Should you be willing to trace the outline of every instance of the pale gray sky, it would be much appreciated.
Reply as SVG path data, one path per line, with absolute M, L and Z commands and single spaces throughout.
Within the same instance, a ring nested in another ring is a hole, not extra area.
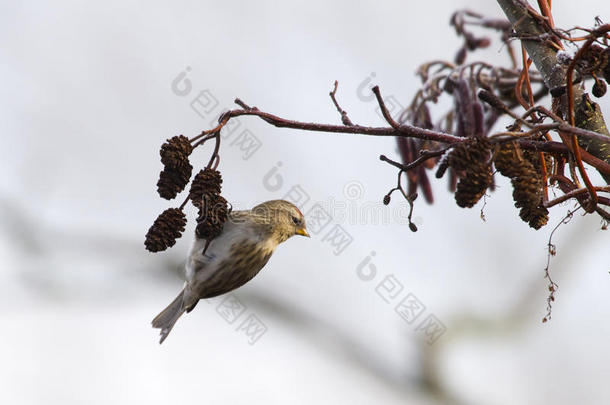
M 154 255 L 144 251 L 143 236 L 158 213 L 175 204 L 157 198 L 158 148 L 166 138 L 181 133 L 191 136 L 207 128 L 222 108 L 231 108 L 234 97 L 286 118 L 335 123 L 341 122 L 328 97 L 334 79 L 340 80 L 338 99 L 356 123 L 382 125 L 373 102 L 361 99 L 357 89 L 368 78 L 405 106 L 419 84 L 413 73 L 421 61 L 452 57 L 460 43 L 447 23 L 453 10 L 465 7 L 500 17 L 495 1 L 378 2 L 318 1 L 270 2 L 44 2 L 25 1 L 0 4 L 0 103 L 3 146 L 0 150 L 0 256 L 2 260 L 0 310 L 6 323 L 0 338 L 0 391 L 4 403 L 150 403 L 178 402 L 275 404 L 296 403 L 404 403 L 543 404 L 602 403 L 610 398 L 607 342 L 609 338 L 610 234 L 599 231 L 598 219 L 577 217 L 556 236 L 558 255 L 551 268 L 560 286 L 551 324 L 541 325 L 547 292 L 543 277 L 550 226 L 536 233 L 519 220 L 511 201 L 509 184 L 503 179 L 486 203 L 486 222 L 480 221 L 480 204 L 472 210 L 459 209 L 446 191 L 446 180 L 433 180 L 436 202 L 432 207 L 418 200 L 414 214 L 420 230 L 414 234 L 398 220 L 385 224 L 349 220 L 349 212 L 372 207 L 390 217 L 406 205 L 395 197 L 390 207 L 379 207 L 382 196 L 395 184 L 395 170 L 377 159 L 380 154 L 395 155 L 394 139 L 280 130 L 251 118 L 241 118 L 241 129 L 224 140 L 221 151 L 225 195 L 238 208 L 247 208 L 267 199 L 284 197 L 296 185 L 309 195 L 304 212 L 318 203 L 345 204 L 347 218 L 335 211 L 331 225 L 310 240 L 294 239 L 281 246 L 263 272 L 236 294 L 246 308 L 242 317 L 229 325 L 215 309 L 221 300 L 203 304 L 181 321 L 161 348 L 149 320 L 177 294 L 182 281 L 173 273 L 187 252 L 193 225 L 171 251 Z M 432 347 L 422 341 L 423 335 L 397 315 L 395 302 L 385 303 L 377 287 L 388 275 L 404 286 L 396 301 L 414 293 L 426 308 L 422 316 L 435 315 L 448 330 Z M 594 16 L 610 18 L 610 6 L 591 0 L 577 3 L 554 2 L 557 26 L 591 25 Z M 423 363 L 432 359 L 447 400 L 432 396 L 418 385 Z M 252 313 L 266 325 L 268 331 L 252 346 L 238 327 Z M 338 223 L 353 240 L 339 255 L 324 237 Z M 189 105 L 205 89 L 219 104 L 202 118 Z M 262 146 L 245 160 L 236 137 L 246 128 Z M 185 69 L 193 89 L 183 97 L 172 92 L 171 82 Z M 501 61 L 505 57 L 497 40 L 484 55 L 486 60 Z M 376 278 L 364 282 L 358 275 L 358 266 L 376 266 Z M 208 150 L 194 153 L 194 166 L 206 163 Z M 557 224 L 568 206 L 554 210 L 550 224 Z

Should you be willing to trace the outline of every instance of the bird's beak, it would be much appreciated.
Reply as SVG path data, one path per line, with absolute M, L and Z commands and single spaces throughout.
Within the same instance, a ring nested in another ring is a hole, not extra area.
M 310 236 L 307 231 L 304 227 L 296 229 L 296 233 L 297 235 L 301 235 L 306 237 L 310 237 Z

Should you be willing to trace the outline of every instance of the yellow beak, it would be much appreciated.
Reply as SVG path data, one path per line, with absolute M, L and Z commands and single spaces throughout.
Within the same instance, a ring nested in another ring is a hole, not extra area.
M 305 228 L 303 227 L 304 228 L 299 228 L 296 230 L 296 234 L 299 235 L 305 236 L 306 237 L 310 237 L 310 236 Z

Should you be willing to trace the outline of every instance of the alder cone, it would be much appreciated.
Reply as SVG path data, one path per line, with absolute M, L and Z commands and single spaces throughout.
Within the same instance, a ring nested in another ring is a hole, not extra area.
M 447 162 L 449 166 L 458 171 L 467 170 L 471 169 L 482 164 L 487 164 L 490 155 L 491 145 L 487 139 L 481 138 L 475 138 L 461 143 L 452 149 L 452 150 L 448 155 Z
M 537 230 L 548 223 L 548 209 L 540 205 L 533 207 L 525 207 L 521 208 L 520 213 L 520 217 L 524 222 L 528 222 L 529 226 Z
M 511 183 L 513 187 L 513 199 L 515 202 L 515 207 L 520 208 L 519 217 L 531 227 L 537 230 L 548 223 L 548 210 L 542 206 L 543 187 L 542 168 L 540 158 L 540 153 L 526 150 L 521 150 L 517 142 L 512 141 L 501 145 L 495 156 L 494 163 L 497 170 L 503 175 L 511 179 Z M 552 157 L 544 152 L 543 156 L 547 170 L 550 171 L 552 164 Z
M 481 138 L 472 138 L 474 139 L 458 144 L 448 155 L 447 160 L 447 164 L 459 174 L 459 179 L 455 195 L 456 202 L 459 207 L 470 208 L 476 204 L 485 193 L 487 189 L 492 183 L 493 177 L 489 161 L 491 145 L 487 139 Z
M 543 172 L 540 157 L 540 152 L 537 152 L 529 150 L 523 150 L 522 153 L 524 159 L 528 161 L 532 164 L 539 175 L 541 176 Z M 544 160 L 547 174 L 552 171 L 553 159 L 552 155 L 547 153 L 542 153 Z
M 192 152 L 193 148 L 188 138 L 180 134 L 169 139 L 161 146 L 160 151 L 161 161 L 165 167 L 160 173 L 159 179 L 157 183 L 157 190 L 159 195 L 163 198 L 169 200 L 175 198 L 178 193 L 184 190 L 190 179 L 193 168 L 189 161 L 189 156 Z
M 225 223 L 228 218 L 229 210 L 227 199 L 219 195 L 213 195 L 213 196 L 206 194 L 203 198 L 203 203 L 200 209 L 196 229 L 196 237 L 208 240 L 214 239 L 216 237 L 221 233 Z
M 506 143 L 500 145 L 494 160 L 494 164 L 497 170 L 503 175 L 509 178 L 513 178 L 519 175 L 521 171 L 520 168 L 520 164 L 522 159 L 519 152 L 519 148 L 517 143 L 515 141 Z
M 455 198 L 457 205 L 463 208 L 471 208 L 476 204 L 485 193 L 487 189 L 492 183 L 492 175 L 491 168 L 488 166 L 481 166 L 478 171 L 467 171 L 466 176 L 459 179 L 455 194 Z
M 159 215 L 148 231 L 145 237 L 145 248 L 151 252 L 157 252 L 162 251 L 174 245 L 177 239 L 181 237 L 184 231 L 187 220 L 185 215 L 180 209 L 174 208 L 169 208 Z
M 599 98 L 604 96 L 606 94 L 607 88 L 606 84 L 604 81 L 600 80 L 596 80 L 593 86 L 592 87 L 592 93 L 595 97 Z
M 160 196 L 165 199 L 170 200 L 176 197 L 178 193 L 184 190 L 190 179 L 193 168 L 188 162 L 187 164 L 178 168 L 172 168 L 167 166 L 160 172 L 159 179 L 157 183 L 157 191 Z
M 516 177 L 512 179 L 513 191 L 513 198 L 515 202 L 515 207 L 520 208 L 520 217 L 523 221 L 528 223 L 533 229 L 539 229 L 548 223 L 548 210 L 544 207 L 540 205 L 542 201 L 543 188 L 542 179 L 532 163 L 528 161 L 523 161 L 521 168 L 522 172 Z
M 541 199 L 542 195 L 542 182 L 534 166 L 528 161 L 523 161 L 521 167 L 521 173 L 512 179 L 513 191 L 513 196 L 516 208 L 529 207 L 531 208 L 537 206 Z
M 161 161 L 165 167 L 168 167 L 176 169 L 189 163 L 188 158 L 192 152 L 193 148 L 188 138 L 182 135 L 175 136 L 167 140 L 161 147 L 160 151 Z
M 194 178 L 189 193 L 189 197 L 193 205 L 201 210 L 205 201 L 206 197 L 209 199 L 221 193 L 222 176 L 221 176 L 220 172 L 214 169 L 207 168 L 200 171 Z

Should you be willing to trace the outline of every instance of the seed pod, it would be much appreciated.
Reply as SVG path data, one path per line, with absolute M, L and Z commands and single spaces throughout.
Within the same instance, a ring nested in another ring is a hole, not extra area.
M 606 83 L 602 80 L 596 78 L 594 85 L 592 87 L 592 93 L 595 97 L 599 98 L 604 96 L 607 90 L 607 88 Z
M 204 194 L 204 203 L 200 209 L 196 229 L 196 237 L 210 240 L 216 237 L 221 233 L 229 213 L 228 202 L 221 195 L 214 195 Z
M 388 205 L 390 203 L 391 199 L 390 195 L 388 194 L 383 197 L 383 203 L 384 205 Z
M 548 209 L 541 205 L 533 207 L 525 207 L 521 208 L 519 215 L 524 222 L 528 222 L 529 226 L 537 230 L 548 223 Z
M 474 206 L 485 193 L 485 192 L 490 185 L 492 180 L 492 175 L 491 168 L 488 166 L 480 166 L 478 171 L 468 170 L 465 176 L 458 181 L 457 188 L 455 194 L 455 198 L 457 205 L 463 208 L 470 208 Z
M 163 198 L 169 200 L 175 198 L 178 193 L 184 190 L 190 179 L 192 171 L 192 167 L 187 161 L 187 164 L 176 168 L 172 168 L 167 166 L 160 173 L 159 179 L 157 183 L 157 190 L 159 195 Z
M 547 224 L 548 220 L 548 210 L 541 205 L 543 192 L 543 184 L 540 160 L 540 153 L 527 150 L 522 150 L 515 141 L 501 144 L 495 156 L 494 164 L 498 171 L 505 176 L 511 178 L 511 183 L 513 187 L 513 198 L 515 202 L 515 207 L 520 208 L 519 216 L 523 221 L 528 223 L 533 229 L 538 229 Z M 549 154 L 543 154 L 548 172 L 551 168 L 552 160 Z
M 604 48 L 601 46 L 596 44 L 592 44 L 580 57 L 577 62 L 577 67 L 582 75 L 587 75 L 601 71 L 607 61 L 607 55 Z
M 525 222 L 529 223 L 531 228 L 538 229 L 547 224 L 548 220 L 548 210 L 541 205 L 543 189 L 540 175 L 536 170 L 531 162 L 524 160 L 521 166 L 521 174 L 512 179 L 513 191 L 513 198 L 515 202 L 515 207 L 520 208 L 520 218 Z
M 174 245 L 179 237 L 180 238 L 187 222 L 185 214 L 180 209 L 174 208 L 169 208 L 159 215 L 148 231 L 145 237 L 145 246 L 148 251 L 153 252 L 157 252 L 162 251 Z
M 204 196 L 208 195 L 209 196 L 219 195 L 221 191 L 222 177 L 219 171 L 209 168 L 207 168 L 200 171 L 194 178 L 190 188 L 189 197 L 193 205 L 201 210 L 204 200 Z
M 539 174 L 542 175 L 542 167 L 540 159 L 540 152 L 537 152 L 529 150 L 522 150 L 521 152 L 524 159 L 530 162 L 534 167 Z M 547 174 L 551 172 L 552 167 L 553 163 L 553 158 L 551 154 L 546 153 L 542 153 L 544 160 Z
M 514 141 L 501 144 L 495 156 L 494 163 L 497 170 L 503 175 L 511 179 L 519 175 L 520 171 L 520 165 L 523 158 L 520 149 L 515 141 Z
M 491 146 L 488 140 L 484 138 L 479 138 L 475 139 L 472 139 L 462 142 L 451 150 L 447 157 L 447 162 L 449 166 L 455 170 L 460 171 L 467 170 L 483 163 L 485 164 L 489 158 Z
M 456 146 L 449 154 L 447 159 L 449 166 L 457 172 L 460 177 L 457 186 L 455 197 L 458 206 L 469 208 L 475 205 L 485 192 L 492 182 L 492 176 L 491 167 L 488 161 L 490 154 L 490 144 L 488 140 L 484 138 L 474 138 L 467 142 L 463 142 Z
M 193 149 L 187 137 L 181 135 L 175 136 L 169 139 L 161 146 L 160 151 L 161 161 L 165 167 L 175 168 L 179 168 L 188 164 L 189 164 L 188 158 Z
M 515 202 L 515 207 L 519 208 L 526 207 L 532 209 L 538 205 L 541 199 L 542 183 L 539 175 L 533 166 L 529 161 L 523 161 L 520 167 L 521 171 L 518 176 L 517 176 L 512 179 L 513 191 L 513 198 Z

